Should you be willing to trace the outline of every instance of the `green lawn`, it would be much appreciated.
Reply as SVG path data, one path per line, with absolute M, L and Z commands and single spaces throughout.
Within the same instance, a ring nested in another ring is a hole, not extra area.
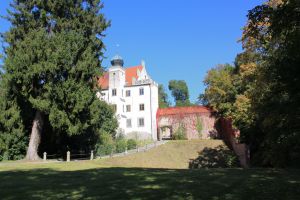
M 190 159 L 194 159 L 198 157 L 200 152 L 206 147 L 213 148 L 218 146 L 224 144 L 222 140 L 192 140 L 188 141 L 184 140 L 182 141 L 170 141 L 167 143 L 158 147 L 145 152 L 141 152 L 136 154 L 129 155 L 125 157 L 119 157 L 106 159 L 101 162 L 106 166 L 119 167 L 128 167 L 157 168 L 180 169 L 186 169 L 189 167 L 189 163 Z
M 166 150 L 173 149 L 175 153 L 183 151 L 184 146 L 191 146 L 186 148 L 195 149 L 195 140 L 194 143 L 178 142 L 171 142 L 151 151 L 144 153 L 128 156 L 128 162 L 120 158 L 115 158 L 103 160 L 87 161 L 64 163 L 43 163 L 45 164 L 14 162 L 2 163 L 0 166 L 0 199 L 116 199 L 216 199 L 271 199 L 300 199 L 300 170 L 294 169 L 246 169 L 203 169 L 191 170 L 184 166 L 171 169 L 165 168 L 148 168 L 149 162 L 138 168 L 136 165 L 140 165 L 145 156 L 152 159 L 158 149 L 159 148 Z M 166 165 L 170 166 L 175 165 L 176 161 L 172 158 L 166 159 Z M 157 166 L 163 165 L 162 161 L 156 163 Z M 178 151 L 174 150 L 174 146 L 177 146 Z M 178 156 L 177 158 L 183 159 L 184 156 Z M 195 152 L 190 154 L 198 155 Z M 130 165 L 134 160 L 135 164 Z

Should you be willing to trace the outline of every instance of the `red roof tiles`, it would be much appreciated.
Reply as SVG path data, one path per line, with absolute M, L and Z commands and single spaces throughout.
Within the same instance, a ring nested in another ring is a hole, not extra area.
M 104 76 L 101 76 L 98 80 L 98 84 L 101 88 L 102 89 L 108 89 L 109 83 L 109 74 L 110 73 L 106 72 L 102 75 Z
M 133 78 L 138 79 L 138 75 L 137 70 L 142 71 L 143 67 L 144 66 L 139 65 L 141 66 L 129 67 L 131 68 L 126 68 L 125 71 L 126 77 L 125 75 L 127 86 L 131 86 L 132 84 L 132 78 L 135 77 Z
M 210 108 L 203 106 L 189 106 L 185 107 L 178 107 L 162 108 L 158 109 L 157 114 L 158 118 L 160 116 L 174 115 L 187 114 L 204 113 L 209 113 L 213 112 Z
M 138 74 L 137 70 L 142 71 L 143 67 L 144 66 L 140 65 L 138 66 L 130 67 L 125 69 L 125 76 L 126 86 L 131 86 L 132 84 L 132 80 L 133 78 L 138 79 Z M 101 88 L 102 89 L 108 89 L 109 85 L 109 74 L 110 73 L 106 72 L 98 79 L 98 84 Z

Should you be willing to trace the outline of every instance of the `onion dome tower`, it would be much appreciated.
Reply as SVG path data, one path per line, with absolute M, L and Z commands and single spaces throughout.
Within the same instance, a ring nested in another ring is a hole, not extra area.
M 117 55 L 113 57 L 111 61 L 111 65 L 114 66 L 119 66 L 123 67 L 124 63 L 124 61 L 122 57 L 118 55 Z
M 118 55 L 115 55 L 111 60 L 111 64 L 112 66 L 108 68 L 109 76 L 109 87 L 121 91 L 117 91 L 118 95 L 122 93 L 120 88 L 124 87 L 125 85 L 125 77 L 126 79 L 125 69 L 123 68 L 124 62 L 122 57 Z

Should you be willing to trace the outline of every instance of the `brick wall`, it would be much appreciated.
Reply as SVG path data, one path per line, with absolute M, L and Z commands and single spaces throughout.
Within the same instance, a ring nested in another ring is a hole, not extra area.
M 249 149 L 247 145 L 239 142 L 237 139 L 239 137 L 240 133 L 240 131 L 236 129 L 234 129 L 232 125 L 232 120 L 222 118 L 218 120 L 218 129 L 224 141 L 237 155 L 239 159 L 240 163 L 242 167 L 248 167 L 249 165 L 249 157 L 250 159 Z
M 172 132 L 175 132 L 181 124 L 185 127 L 187 135 L 187 139 L 198 139 L 200 135 L 197 129 L 197 121 L 201 123 L 202 124 L 201 139 L 205 139 L 218 136 L 218 133 L 215 126 L 216 122 L 216 118 L 210 113 L 195 113 L 193 114 L 186 114 L 168 115 L 162 116 L 158 118 L 158 128 L 162 127 L 167 126 L 172 128 Z

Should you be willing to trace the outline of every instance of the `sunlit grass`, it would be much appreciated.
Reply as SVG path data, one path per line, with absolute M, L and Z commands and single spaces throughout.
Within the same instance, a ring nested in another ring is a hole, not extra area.
M 199 169 L 195 170 L 187 169 L 186 160 L 197 156 L 197 152 L 206 145 L 212 147 L 220 144 L 220 141 L 178 141 L 168 143 L 152 150 L 120 158 L 112 158 L 92 161 L 45 163 L 32 163 L 16 162 L 0 163 L 0 199 L 97 199 L 214 199 L 218 200 L 229 199 L 300 199 L 300 170 L 294 169 L 207 169 Z

